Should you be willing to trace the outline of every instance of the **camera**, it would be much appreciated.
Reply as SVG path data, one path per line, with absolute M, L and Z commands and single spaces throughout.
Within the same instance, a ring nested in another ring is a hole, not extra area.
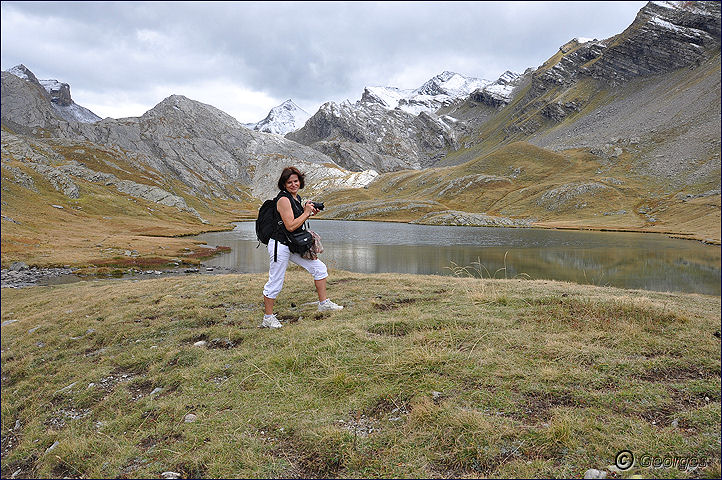
M 321 210 L 323 210 L 325 206 L 323 202 L 312 202 L 315 208 L 320 211 Z

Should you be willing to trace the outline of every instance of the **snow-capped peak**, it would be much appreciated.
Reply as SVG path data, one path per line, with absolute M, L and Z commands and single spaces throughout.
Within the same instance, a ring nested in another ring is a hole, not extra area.
M 454 72 L 445 71 L 426 82 L 420 87 L 416 89 L 402 89 L 394 87 L 386 87 L 378 86 L 366 87 L 358 105 L 376 103 L 389 110 L 397 108 L 413 115 L 417 115 L 422 112 L 434 112 L 441 107 L 461 98 L 467 97 L 474 91 L 492 84 L 490 81 L 471 77 L 467 77 Z M 513 81 L 517 75 L 507 71 L 509 75 L 509 81 Z
M 281 104 L 272 108 L 266 118 L 259 122 L 254 124 L 245 124 L 249 128 L 258 131 L 283 135 L 296 130 L 304 126 L 305 122 L 312 116 L 298 106 L 289 98 Z
M 514 73 L 510 71 L 507 71 L 500 76 L 497 80 L 483 87 L 481 90 L 490 96 L 499 104 L 505 104 L 510 101 L 513 90 L 518 85 L 522 78 L 522 75 Z
M 362 96 L 362 101 L 368 103 L 377 103 L 388 109 L 392 109 L 396 108 L 401 100 L 410 98 L 415 91 L 411 89 L 403 89 L 392 87 L 370 86 L 372 87 L 366 87 Z
M 8 70 L 8 72 L 24 80 L 30 80 L 30 79 L 27 73 L 29 70 L 22 64 L 15 66 Z
M 55 79 L 43 80 L 37 79 L 33 73 L 26 67 L 22 63 L 8 70 L 8 72 L 28 82 L 37 84 L 44 88 L 47 93 L 53 107 L 59 116 L 68 121 L 72 121 L 84 123 L 93 123 L 102 119 L 88 109 L 77 104 L 72 99 L 70 93 L 70 86 Z
M 432 96 L 443 95 L 456 98 L 467 95 L 476 90 L 483 87 L 491 82 L 487 80 L 464 76 L 454 72 L 444 71 L 444 72 L 432 78 L 414 92 L 417 95 L 428 95 Z

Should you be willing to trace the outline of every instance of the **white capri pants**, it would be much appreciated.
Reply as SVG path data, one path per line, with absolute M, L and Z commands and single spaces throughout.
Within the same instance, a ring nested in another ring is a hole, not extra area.
M 268 243 L 268 251 L 270 259 L 269 272 L 269 279 L 264 288 L 263 293 L 265 297 L 275 299 L 280 292 L 282 288 L 289 260 L 307 270 L 313 276 L 314 280 L 322 280 L 328 276 L 327 267 L 321 260 L 309 260 L 302 257 L 298 254 L 290 252 L 289 247 L 278 242 L 277 249 L 277 261 L 274 262 L 274 252 L 276 240 L 272 239 Z

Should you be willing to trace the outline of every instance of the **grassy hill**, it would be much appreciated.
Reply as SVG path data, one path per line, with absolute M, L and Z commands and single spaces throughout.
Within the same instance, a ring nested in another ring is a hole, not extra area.
M 433 224 L 434 215 L 450 211 L 482 213 L 493 216 L 529 219 L 538 227 L 608 229 L 671 233 L 719 244 L 720 240 L 720 193 L 704 196 L 686 196 L 678 191 L 666 193 L 664 185 L 656 185 L 646 179 L 630 173 L 632 157 L 623 155 L 614 166 L 602 169 L 598 158 L 584 149 L 555 152 L 523 142 L 515 142 L 460 165 L 415 171 L 411 170 L 380 175 L 367 189 L 339 191 L 321 195 L 328 206 L 324 214 L 328 218 L 339 218 L 396 221 L 419 221 Z
M 209 201 L 189 194 L 186 187 L 177 181 L 170 180 L 149 167 L 140 168 L 123 154 L 88 143 L 68 144 L 43 141 L 36 148 L 50 148 L 50 166 L 68 165 L 75 162 L 101 174 L 112 174 L 120 181 L 128 181 L 149 186 L 162 187 L 183 199 L 188 206 L 200 214 L 200 218 L 187 211 L 125 193 L 114 186 L 73 176 L 72 181 L 77 187 L 77 199 L 65 194 L 21 157 L 3 151 L 2 188 L 2 263 L 4 268 L 16 260 L 39 266 L 61 265 L 84 266 L 148 266 L 176 262 L 198 263 L 198 246 L 184 236 L 206 231 L 232 228 L 230 223 L 245 211 L 255 213 L 255 203 L 218 200 Z
M 613 478 L 720 478 L 720 299 L 716 297 L 623 290 L 555 282 L 398 275 L 364 275 L 332 270 L 328 287 L 332 298 L 347 307 L 341 312 L 319 314 L 313 309 L 314 291 L 305 271 L 291 270 L 276 309 L 285 326 L 278 331 L 260 330 L 262 275 L 187 276 L 137 281 L 106 281 L 2 291 L 2 477 L 154 478 L 169 470 L 188 478 L 270 477 L 364 477 L 479 478 L 582 477 L 588 468 L 604 470 Z M 642 455 L 694 458 L 699 468 L 644 468 L 639 462 Z M 633 451 L 639 463 L 624 473 L 610 467 L 621 449 Z

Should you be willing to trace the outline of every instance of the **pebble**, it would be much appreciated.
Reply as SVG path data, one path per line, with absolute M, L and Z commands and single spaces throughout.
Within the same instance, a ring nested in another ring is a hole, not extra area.
M 55 441 L 51 446 L 46 449 L 45 453 L 48 453 L 55 449 L 59 444 L 59 441 Z
M 176 472 L 170 471 L 166 471 L 161 474 L 162 478 L 167 479 L 177 479 L 181 478 L 181 474 Z
M 29 267 L 25 264 L 21 262 L 15 262 L 10 268 L 1 270 L 1 288 L 21 288 L 35 286 L 40 282 L 44 281 L 50 278 L 65 276 L 70 275 L 74 275 L 77 270 L 67 266 L 63 268 L 45 268 Z M 127 273 L 137 273 L 143 275 L 154 275 L 158 276 L 166 274 L 193 273 L 199 273 L 202 271 L 198 268 L 189 268 L 181 270 L 168 270 L 164 271 L 156 270 L 141 271 L 135 270 Z M 225 267 L 216 267 L 212 268 L 206 268 L 204 271 L 210 274 L 214 273 L 233 272 L 233 269 Z M 137 256 L 137 252 L 133 251 L 128 251 L 133 256 Z M 105 279 L 103 276 L 98 279 Z M 132 279 L 132 281 L 137 281 L 137 279 Z
M 603 479 L 607 478 L 607 472 L 598 470 L 596 469 L 588 469 L 585 473 L 583 478 L 586 479 Z
M 197 416 L 195 414 L 189 413 L 184 418 L 185 423 L 193 423 L 197 420 Z
M 30 268 L 22 262 L 14 262 L 9 269 L 2 269 L 0 275 L 0 283 L 2 288 L 20 288 L 34 286 L 40 281 L 50 278 L 73 274 L 74 270 L 70 268 L 38 268 L 34 267 Z
M 74 382 L 56 391 L 57 392 L 65 392 L 71 390 L 77 383 L 78 382 Z

